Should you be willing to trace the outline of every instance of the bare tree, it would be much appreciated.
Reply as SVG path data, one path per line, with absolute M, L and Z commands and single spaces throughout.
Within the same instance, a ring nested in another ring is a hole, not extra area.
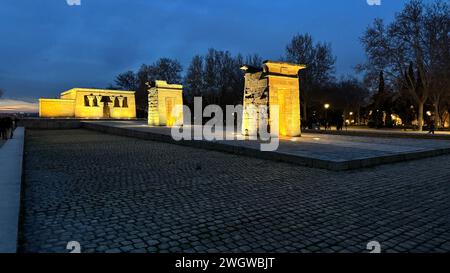
M 193 97 L 197 96 L 201 96 L 202 93 L 205 87 L 203 76 L 204 66 L 203 57 L 199 55 L 193 56 L 193 58 L 187 70 L 186 76 L 184 81 L 185 93 L 185 101 L 190 105 L 193 101 Z
M 148 76 L 151 81 L 158 80 L 164 80 L 170 83 L 177 84 L 181 83 L 182 77 L 181 78 L 182 67 L 178 60 L 167 58 L 160 58 L 154 63 L 148 67 Z
M 411 0 L 400 13 L 396 14 L 394 21 L 386 26 L 381 19 L 376 19 L 372 26 L 368 27 L 362 38 L 362 42 L 369 60 L 362 68 L 367 72 L 366 77 L 373 78 L 372 76 L 380 71 L 384 71 L 387 79 L 391 84 L 399 88 L 406 87 L 415 102 L 418 106 L 418 114 L 417 118 L 420 132 L 422 130 L 423 124 L 424 105 L 429 98 L 432 87 L 436 79 L 435 73 L 437 65 L 440 61 L 441 55 L 436 53 L 436 44 L 440 44 L 438 36 L 431 32 L 436 25 L 442 25 L 438 20 L 448 21 L 448 5 L 441 1 L 437 1 L 432 4 L 427 6 L 420 0 Z M 439 13 L 443 10 L 447 10 L 443 15 Z M 449 36 L 447 31 L 444 36 Z
M 136 107 L 138 116 L 144 117 L 146 115 L 148 108 L 148 94 L 147 96 L 148 87 L 146 83 L 158 80 L 164 80 L 170 83 L 180 83 L 182 78 L 181 76 L 182 68 L 181 64 L 176 60 L 168 58 L 159 58 L 157 61 L 150 65 L 142 64 L 137 73 L 129 71 L 118 75 L 115 80 L 116 85 L 121 89 L 134 90 L 136 91 Z
M 132 71 L 128 71 L 118 75 L 115 80 L 115 84 L 121 89 L 124 90 L 137 90 L 139 86 L 139 81 L 137 75 Z
M 295 35 L 287 46 L 285 56 L 286 61 L 298 64 L 305 64 L 308 68 L 301 70 L 299 75 L 300 81 L 302 114 L 303 118 L 307 120 L 307 107 L 311 100 L 311 97 L 314 89 L 318 89 L 327 84 L 333 80 L 334 67 L 336 59 L 332 54 L 331 45 L 326 43 L 314 43 L 313 39 L 309 34 Z
M 209 104 L 214 103 L 222 106 L 229 105 L 234 105 L 241 104 L 243 97 L 242 95 L 244 83 L 244 79 L 240 67 L 244 64 L 248 64 L 258 66 L 262 65 L 262 59 L 258 54 L 249 55 L 245 58 L 240 54 L 233 56 L 227 51 L 222 51 L 211 48 L 204 56 L 199 55 L 194 56 L 188 68 L 184 82 L 186 89 L 186 101 L 191 102 L 194 96 L 202 96 L 205 104 Z
M 208 101 L 208 103 L 215 103 L 223 106 L 229 104 L 234 104 L 238 103 L 242 100 L 243 80 L 242 74 L 239 68 L 243 62 L 243 58 L 240 54 L 234 57 L 227 51 L 222 51 L 213 49 L 209 49 L 204 58 L 205 65 L 204 68 L 204 78 L 205 88 L 203 93 Z
M 431 102 L 434 108 L 435 124 L 437 128 L 445 125 L 441 122 L 444 114 L 447 110 L 446 106 L 450 97 L 450 9 L 449 5 L 437 0 L 437 2 L 427 7 L 427 16 L 425 18 L 425 28 L 427 52 L 429 52 L 431 61 L 430 64 L 431 75 L 432 77 L 430 83 L 430 96 Z
M 247 55 L 247 57 L 245 59 L 245 64 L 251 66 L 256 67 L 260 67 L 262 65 L 263 61 L 262 57 L 260 55 L 256 54 L 249 54 L 251 55 Z M 242 63 L 241 65 L 243 65 Z

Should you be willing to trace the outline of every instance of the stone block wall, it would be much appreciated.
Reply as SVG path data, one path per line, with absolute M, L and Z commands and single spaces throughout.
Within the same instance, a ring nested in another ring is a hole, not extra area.
M 178 120 L 183 121 L 183 112 L 178 113 L 178 116 L 175 116 L 173 112 L 176 107 L 183 105 L 182 90 L 182 85 L 174 84 L 169 84 L 165 81 L 157 81 L 148 89 L 148 106 L 149 104 L 148 113 L 148 124 L 156 126 L 172 126 Z
M 279 134 L 283 136 L 298 136 L 301 134 L 300 125 L 301 120 L 300 115 L 300 94 L 298 76 L 298 71 L 306 66 L 281 62 L 265 61 L 262 68 L 256 68 L 244 65 L 241 69 L 245 72 L 244 103 L 242 130 L 242 134 L 250 136 L 258 136 L 258 131 L 260 126 L 267 126 L 264 131 L 269 131 L 273 128 L 279 128 Z M 274 106 L 278 107 L 278 118 L 273 113 L 271 116 L 270 109 Z M 260 105 L 268 106 L 268 113 L 260 113 Z

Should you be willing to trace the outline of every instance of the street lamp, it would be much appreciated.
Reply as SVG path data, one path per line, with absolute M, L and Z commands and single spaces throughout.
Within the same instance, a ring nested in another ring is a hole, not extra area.
M 325 105 L 324 103 L 325 113 L 325 130 L 329 129 L 328 128 L 328 120 L 327 115 L 329 114 L 327 114 L 329 107 L 330 109 L 330 104 L 326 103 Z

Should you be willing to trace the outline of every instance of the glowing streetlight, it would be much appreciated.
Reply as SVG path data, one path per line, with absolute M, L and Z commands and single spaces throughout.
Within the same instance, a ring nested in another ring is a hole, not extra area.
M 325 113 L 325 130 L 329 129 L 328 128 L 328 109 L 330 108 L 330 104 L 326 103 L 325 105 L 324 103 Z

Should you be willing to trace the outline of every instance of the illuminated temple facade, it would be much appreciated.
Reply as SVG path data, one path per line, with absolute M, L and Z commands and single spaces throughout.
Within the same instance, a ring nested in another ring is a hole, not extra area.
M 270 128 L 275 128 L 274 122 L 278 122 L 279 134 L 282 136 L 288 136 L 293 137 L 301 135 L 300 98 L 299 83 L 298 74 L 300 70 L 306 68 L 306 66 L 281 62 L 265 61 L 262 68 L 258 68 L 245 65 L 241 67 L 245 74 L 245 80 L 243 104 L 243 111 L 242 134 L 256 137 L 261 123 L 266 126 L 265 131 L 270 132 Z M 261 116 L 259 110 L 259 106 L 265 106 L 269 109 L 268 117 L 264 118 L 264 122 L 260 122 Z M 278 110 L 279 116 L 277 120 L 270 114 L 270 106 L 278 106 Z
M 156 80 L 152 85 L 148 84 L 149 88 L 148 93 L 148 124 L 155 126 L 173 126 L 177 120 L 179 121 L 183 121 L 183 113 L 182 108 L 177 114 L 174 110 L 176 106 L 183 106 L 183 99 L 182 90 L 183 86 L 178 84 L 169 84 L 165 81 Z
M 136 118 L 135 91 L 112 90 L 77 88 L 62 92 L 59 99 L 49 99 L 43 98 L 39 99 L 39 116 L 45 118 L 75 118 L 98 119 L 132 119 Z

